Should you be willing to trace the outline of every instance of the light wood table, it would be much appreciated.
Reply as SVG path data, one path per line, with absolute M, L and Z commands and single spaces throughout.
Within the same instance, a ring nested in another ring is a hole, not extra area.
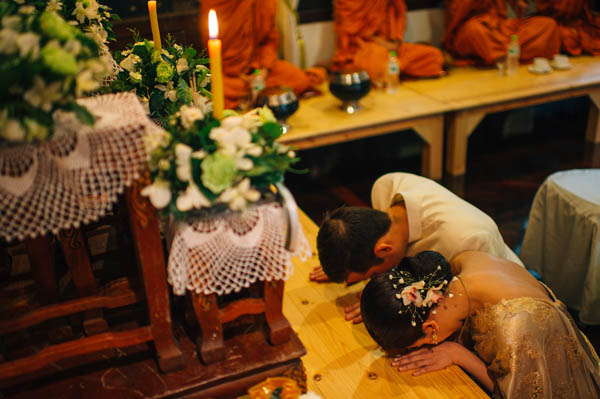
M 449 75 L 441 79 L 404 82 L 402 86 L 445 104 L 452 112 L 448 114 L 448 137 L 446 157 L 446 171 L 452 175 L 463 175 L 466 170 L 466 162 L 468 138 L 486 114 L 570 98 L 588 95 L 591 101 L 586 138 L 589 142 L 600 143 L 600 57 L 572 57 L 573 68 L 566 71 L 557 71 L 543 75 L 535 75 L 529 72 L 526 66 L 521 66 L 517 74 L 512 76 L 500 76 L 496 69 L 457 68 L 450 71 Z
M 355 114 L 348 114 L 340 109 L 341 102 L 330 93 L 327 87 L 322 85 L 323 94 L 306 100 L 301 100 L 299 110 L 289 118 L 290 131 L 277 140 L 282 143 L 289 144 L 299 149 L 305 149 L 334 144 L 409 129 L 413 129 L 423 140 L 422 174 L 433 179 L 442 179 L 443 138 L 443 115 L 449 108 L 444 104 L 409 89 L 400 87 L 397 93 L 389 94 L 382 90 L 372 89 L 368 95 L 360 100 L 361 110 Z
M 313 257 L 306 262 L 294 261 L 294 274 L 286 283 L 284 299 L 283 312 L 307 349 L 307 354 L 302 358 L 307 371 L 308 389 L 317 393 L 324 398 L 398 398 L 409 399 L 416 398 L 463 399 L 488 397 L 458 366 L 452 366 L 444 370 L 413 378 L 410 372 L 399 373 L 390 366 L 390 361 L 369 336 L 363 324 L 354 325 L 344 320 L 343 306 L 349 304 L 365 284 L 358 284 L 349 289 L 339 284 L 318 284 L 307 281 L 309 272 L 319 262 L 315 252 Z M 316 248 L 315 242 L 318 228 L 305 214 L 301 213 L 300 220 L 312 248 Z

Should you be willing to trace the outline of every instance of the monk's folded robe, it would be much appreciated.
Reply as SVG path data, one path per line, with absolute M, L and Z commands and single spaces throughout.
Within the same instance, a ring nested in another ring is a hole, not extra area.
M 595 55 L 600 55 L 600 16 L 593 13 L 589 0 L 538 0 L 538 8 L 542 14 L 551 17 L 557 21 L 560 35 L 562 51 L 566 52 L 572 55 L 580 55 L 584 53 Z
M 394 49 L 397 53 L 401 74 L 417 77 L 436 77 L 443 74 L 443 57 L 440 50 L 431 46 L 419 44 L 404 43 L 403 38 L 406 25 L 406 5 L 404 0 L 334 0 L 334 17 L 336 36 L 336 49 L 332 62 L 332 70 L 354 70 L 365 69 L 373 81 L 379 81 L 384 80 L 387 68 L 389 49 L 382 45 L 381 40 L 396 43 Z
M 508 18 L 509 10 L 519 10 L 515 0 L 447 0 L 445 14 L 445 33 L 442 41 L 444 48 L 457 58 L 473 59 L 486 65 L 492 65 L 506 55 L 508 46 L 512 35 L 518 35 L 521 48 L 520 60 L 525 63 L 536 57 L 552 58 L 560 49 L 560 38 L 557 24 L 551 17 L 537 16 Z
M 286 61 L 277 59 L 277 54 L 280 38 L 275 22 L 277 6 L 277 0 L 201 0 L 200 5 L 200 13 L 201 29 L 204 42 L 208 41 L 208 10 L 215 9 L 219 23 L 219 37 L 222 41 L 222 56 L 225 103 L 226 108 L 234 108 L 238 106 L 242 98 L 249 98 L 250 90 L 249 82 L 241 76 L 250 74 L 256 69 L 266 69 L 268 73 L 265 84 L 266 88 L 278 86 L 287 86 L 293 88 L 297 96 L 310 89 L 315 89 L 326 78 L 326 72 L 324 68 L 311 68 L 303 70 Z

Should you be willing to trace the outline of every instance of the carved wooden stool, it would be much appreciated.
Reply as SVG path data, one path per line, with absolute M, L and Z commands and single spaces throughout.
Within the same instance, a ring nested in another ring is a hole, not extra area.
M 223 340 L 223 325 L 244 315 L 255 315 L 264 313 L 267 325 L 269 341 L 272 345 L 278 345 L 287 342 L 292 332 L 290 324 L 282 313 L 282 306 L 284 287 L 284 282 L 280 280 L 274 280 L 255 283 L 251 289 L 262 289 L 261 298 L 245 298 L 236 300 L 228 304 L 224 308 L 219 308 L 216 294 L 206 295 L 191 293 L 191 299 L 196 317 L 201 329 L 201 335 L 197 339 L 197 347 L 204 362 L 208 364 L 220 361 L 225 359 L 225 348 Z

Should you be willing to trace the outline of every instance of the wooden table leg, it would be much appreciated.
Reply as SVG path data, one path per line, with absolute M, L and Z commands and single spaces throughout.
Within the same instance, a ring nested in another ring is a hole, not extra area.
M 201 334 L 197 339 L 196 343 L 200 355 L 205 364 L 209 364 L 224 360 L 226 356 L 223 338 L 223 332 L 216 294 L 206 295 L 191 293 L 191 299 L 196 318 L 201 330 Z
M 58 287 L 55 272 L 55 263 L 54 254 L 52 246 L 52 240 L 50 236 L 37 236 L 39 237 L 26 239 L 25 244 L 27 251 L 33 277 L 36 285 L 37 297 L 41 304 L 52 304 L 58 302 Z M 50 342 L 55 343 L 62 342 L 72 338 L 72 330 L 70 326 L 62 320 L 56 319 L 48 321 L 48 335 Z
M 442 165 L 443 153 L 443 136 L 444 122 L 443 115 L 429 118 L 428 122 L 420 125 L 414 126 L 413 129 L 423 138 L 424 142 L 422 153 L 422 175 L 438 181 L 442 179 L 443 169 Z
M 265 281 L 264 286 L 265 317 L 269 331 L 269 338 L 272 345 L 277 345 L 288 341 L 291 333 L 292 333 L 291 325 L 282 313 L 282 309 L 284 286 L 284 282 L 280 280 L 273 280 L 271 281 Z
M 456 176 L 465 174 L 466 170 L 467 151 L 468 139 L 474 130 L 484 117 L 486 113 L 482 111 L 459 111 L 449 115 L 449 123 L 447 147 L 446 160 L 446 169 L 447 173 Z
M 589 94 L 590 100 L 590 107 L 588 116 L 588 120 L 586 132 L 586 140 L 593 143 L 600 144 L 600 90 Z
M 130 226 L 139 267 L 142 277 L 153 338 L 158 357 L 158 362 L 162 371 L 167 372 L 183 368 L 184 364 L 183 354 L 173 334 L 170 309 L 169 293 L 167 283 L 165 262 L 158 224 L 158 220 L 156 211 L 149 201 L 141 195 L 140 189 L 150 182 L 147 173 L 145 178 L 137 180 L 126 191 L 126 200 Z
M 90 255 L 81 229 L 72 228 L 60 231 L 59 237 L 68 267 L 74 284 L 78 293 L 82 297 L 89 296 L 98 294 L 99 290 L 92 268 L 90 261 Z M 83 328 L 87 336 L 101 333 L 108 330 L 108 323 L 104 320 L 102 309 L 95 309 L 84 312 Z

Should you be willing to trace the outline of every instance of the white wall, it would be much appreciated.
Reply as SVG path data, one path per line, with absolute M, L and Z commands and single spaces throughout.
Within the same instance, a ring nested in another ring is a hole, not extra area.
M 335 35 L 333 21 L 313 23 L 301 24 L 300 31 L 304 39 L 306 56 L 306 65 L 311 66 L 316 64 L 328 66 L 335 49 Z M 411 11 L 407 13 L 407 25 L 405 35 L 405 42 L 427 42 L 439 47 L 443 31 L 443 9 L 430 9 Z M 280 0 L 278 10 L 278 23 L 281 33 L 281 51 L 283 58 L 295 64 L 300 66 L 300 52 L 295 32 L 295 21 L 292 13 L 290 13 L 286 5 Z M 292 2 L 297 5 L 297 0 Z

